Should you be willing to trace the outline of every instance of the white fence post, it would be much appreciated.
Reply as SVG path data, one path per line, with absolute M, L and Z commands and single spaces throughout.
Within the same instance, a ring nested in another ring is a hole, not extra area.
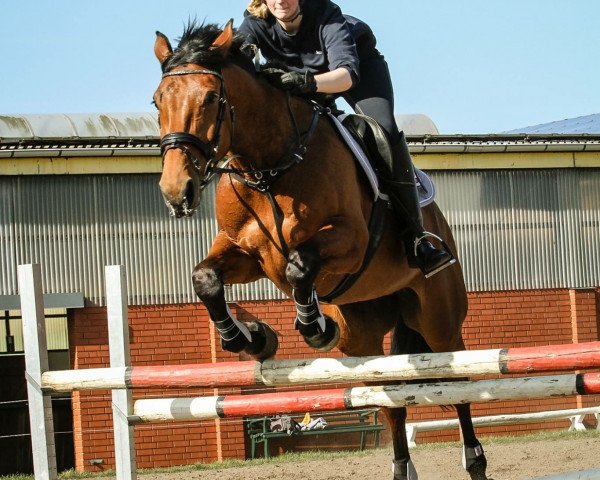
M 106 299 L 108 322 L 110 361 L 110 367 L 123 367 L 130 366 L 129 333 L 127 303 L 127 292 L 124 267 L 119 265 L 105 266 Z M 128 418 L 131 414 L 133 409 L 131 389 L 118 390 L 114 389 L 112 393 L 112 403 L 115 449 L 116 476 L 118 480 L 133 480 L 137 479 L 136 466 L 136 455 L 134 441 L 134 427 L 129 425 Z
M 41 391 L 42 374 L 49 369 L 43 299 L 41 284 L 41 270 L 38 264 L 18 265 L 18 279 L 23 327 L 23 337 L 25 354 L 26 376 L 28 396 L 32 450 L 34 471 L 36 480 L 54 480 L 58 478 L 57 469 L 51 397 Z

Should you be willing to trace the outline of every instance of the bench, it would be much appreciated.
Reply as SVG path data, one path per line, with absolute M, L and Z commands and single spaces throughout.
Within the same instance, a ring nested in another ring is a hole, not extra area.
M 373 432 L 374 448 L 379 447 L 379 432 L 386 427 L 378 419 L 379 409 L 362 409 L 323 413 L 315 413 L 310 415 L 313 420 L 321 417 L 327 421 L 326 428 L 296 431 L 290 434 L 286 431 L 271 431 L 270 426 L 271 420 L 275 417 L 269 416 L 246 419 L 248 433 L 251 443 L 251 459 L 256 458 L 256 445 L 263 443 L 264 458 L 270 458 L 269 441 L 274 438 L 284 438 L 296 436 L 315 435 L 323 435 L 356 432 L 360 432 L 360 450 L 364 450 L 368 433 Z M 299 424 L 305 415 L 288 415 Z

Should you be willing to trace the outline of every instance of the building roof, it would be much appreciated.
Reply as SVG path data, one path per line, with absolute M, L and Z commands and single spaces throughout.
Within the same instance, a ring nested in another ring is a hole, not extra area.
M 535 134 L 600 134 L 600 113 L 594 114 L 556 121 L 548 123 L 515 129 L 504 133 L 514 134 L 518 133 Z
M 139 113 L 55 114 L 0 115 L 0 158 L 71 157 L 99 156 L 104 157 L 143 156 L 160 156 L 158 119 L 156 113 Z M 412 153 L 454 154 L 471 153 L 562 152 L 600 152 L 600 114 L 548 124 L 556 126 L 556 131 L 538 131 L 524 132 L 525 129 L 495 134 L 440 135 L 432 119 L 424 115 L 398 115 L 397 120 L 400 128 L 406 132 Z M 556 125 L 573 121 L 582 125 L 597 125 L 598 129 L 591 133 L 576 131 L 569 133 L 565 128 Z
M 67 139 L 116 138 L 156 138 L 159 134 L 157 115 L 153 113 L 81 113 L 77 114 L 38 114 L 16 115 L 0 115 L 0 142 L 4 143 L 16 140 L 53 139 Z
M 153 113 L 97 113 L 79 114 L 38 114 L 0 115 L 0 141 L 5 143 L 13 140 L 56 139 L 79 138 L 83 139 L 112 138 L 157 138 L 159 134 L 157 115 Z M 395 116 L 400 129 L 405 131 L 407 135 L 435 135 L 439 133 L 434 123 L 428 116 L 421 114 L 406 114 Z

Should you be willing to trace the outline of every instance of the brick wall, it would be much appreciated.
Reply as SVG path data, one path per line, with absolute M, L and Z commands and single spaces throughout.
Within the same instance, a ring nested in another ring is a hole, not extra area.
M 195 363 L 207 363 L 238 358 L 214 348 L 214 335 L 205 310 L 195 305 L 171 305 L 167 306 L 129 307 L 131 361 L 133 365 L 157 365 Z M 198 462 L 208 462 L 244 456 L 243 434 L 240 420 L 233 420 L 222 426 L 220 421 L 198 422 L 191 424 L 172 424 L 142 425 L 135 428 L 135 440 L 137 451 L 137 461 L 140 469 Z M 74 432 L 77 469 L 90 471 L 114 467 L 110 392 L 77 392 L 73 393 L 74 417 Z M 108 366 L 109 362 L 106 308 L 87 308 L 75 311 L 69 320 L 69 335 L 73 368 L 90 368 Z M 149 389 L 134 391 L 133 398 L 176 396 L 204 396 L 217 394 L 213 389 L 170 390 L 166 393 Z M 104 460 L 102 467 L 92 467 L 88 461 L 99 458 Z M 226 447 L 221 446 L 226 438 Z
M 463 331 L 467 347 L 481 349 L 555 344 L 599 340 L 600 289 L 594 290 L 556 290 L 470 293 L 469 297 L 470 307 Z M 222 351 L 206 312 L 200 304 L 129 307 L 129 317 L 132 365 L 154 365 L 217 362 L 247 358 Z M 234 418 L 183 424 L 140 425 L 135 428 L 135 437 L 138 467 L 145 468 L 221 460 L 229 458 L 244 458 L 247 454 L 242 421 Z M 90 471 L 114 467 L 110 392 L 74 392 L 73 408 L 76 469 Z M 108 366 L 109 361 L 106 310 L 102 308 L 86 308 L 72 311 L 69 322 L 72 368 L 88 368 Z M 313 358 L 317 356 L 305 343 L 293 328 L 294 308 L 290 301 L 242 302 L 231 307 L 232 312 L 242 321 L 261 319 L 271 324 L 280 334 L 279 358 Z M 571 408 L 597 404 L 600 399 L 573 397 L 473 405 L 474 416 Z M 240 393 L 240 389 L 193 389 L 162 392 L 155 390 L 134 391 L 134 399 L 152 396 L 156 397 L 222 395 Z M 526 432 L 567 426 L 564 420 L 544 423 L 478 428 L 480 435 Z M 454 417 L 454 411 L 444 411 L 438 407 L 420 407 L 409 410 L 409 421 Z M 458 439 L 458 431 L 440 431 L 419 434 L 418 441 Z M 90 464 L 90 459 L 104 459 L 101 467 L 95 467 Z M 316 435 L 309 445 L 321 441 Z M 325 356 L 339 356 L 339 353 L 331 352 Z M 325 437 L 328 445 L 333 439 Z

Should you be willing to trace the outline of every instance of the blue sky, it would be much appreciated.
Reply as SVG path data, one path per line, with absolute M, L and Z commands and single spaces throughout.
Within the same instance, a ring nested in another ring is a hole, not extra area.
M 376 33 L 380 49 L 388 60 L 394 83 L 397 113 L 424 113 L 433 119 L 441 133 L 490 133 L 600 112 L 600 0 L 339 0 L 344 11 L 368 22 Z M 153 54 L 154 32 L 160 30 L 172 39 L 179 37 L 189 16 L 223 25 L 230 17 L 239 26 L 246 3 L 242 0 L 195 1 L 185 0 L 104 0 L 96 2 L 68 0 L 9 0 L 3 2 L 0 35 L 0 114 L 41 113 L 143 112 L 152 110 L 150 99 L 160 77 L 159 66 Z

